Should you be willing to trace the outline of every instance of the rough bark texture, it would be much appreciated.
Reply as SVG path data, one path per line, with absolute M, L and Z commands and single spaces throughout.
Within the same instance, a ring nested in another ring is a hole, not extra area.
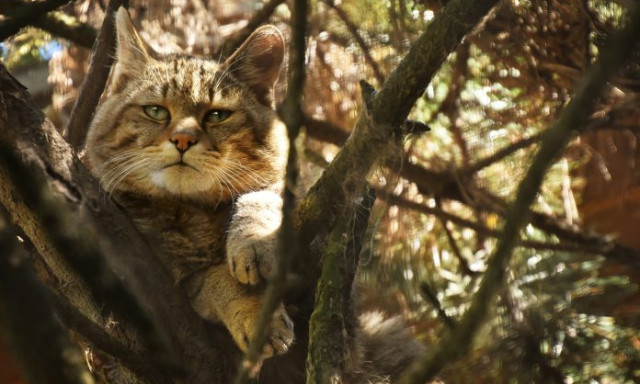
M 307 384 L 336 383 L 344 382 L 344 371 L 356 349 L 355 343 L 355 328 L 357 324 L 353 296 L 353 286 L 358 266 L 363 237 L 366 230 L 371 208 L 375 199 L 373 192 L 369 191 L 364 198 L 349 207 L 345 213 L 345 218 L 336 224 L 330 234 L 323 256 L 323 266 L 316 293 L 316 304 L 309 323 L 310 332 L 309 351 L 307 362 Z

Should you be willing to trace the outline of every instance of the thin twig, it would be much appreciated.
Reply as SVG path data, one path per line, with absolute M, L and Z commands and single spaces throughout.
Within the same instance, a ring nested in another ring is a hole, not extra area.
M 465 275 L 469 276 L 473 276 L 478 274 L 478 272 L 471 270 L 468 261 L 464 257 L 452 233 L 448 226 L 448 223 L 445 219 L 439 218 L 441 220 L 441 224 L 444 230 L 454 255 L 455 255 L 459 262 L 462 270 Z
M 119 8 L 129 0 L 110 0 L 102 25 L 93 49 L 89 69 L 80 89 L 73 108 L 71 112 L 66 130 L 69 143 L 77 150 L 83 146 L 87 132 L 105 86 L 114 60 L 116 40 L 115 14 Z
M 443 308 L 435 293 L 428 283 L 423 281 L 420 285 L 422 295 L 430 302 L 436 311 L 438 316 L 449 329 L 452 329 L 456 327 L 455 321 L 449 316 L 447 314 Z
M 271 0 L 264 4 L 260 10 L 259 10 L 249 19 L 247 24 L 241 29 L 237 31 L 227 38 L 216 56 L 227 57 L 245 41 L 256 28 L 268 21 L 268 20 L 273 14 L 278 6 L 285 2 L 285 0 Z
M 296 0 L 294 4 L 291 31 L 292 29 L 291 43 L 289 55 L 289 70 L 288 87 L 281 113 L 281 117 L 287 126 L 289 142 L 289 150 L 286 170 L 283 203 L 283 220 L 278 234 L 277 261 L 274 276 L 270 278 L 264 295 L 254 335 L 235 380 L 236 384 L 246 383 L 259 360 L 264 345 L 268 337 L 268 327 L 274 312 L 282 300 L 286 289 L 286 279 L 290 266 L 291 261 L 298 252 L 293 220 L 293 213 L 295 209 L 295 193 L 298 175 L 297 156 L 295 142 L 304 118 L 302 111 L 302 101 L 305 77 L 305 61 L 308 5 L 307 0 Z
M 378 84 L 380 85 L 384 82 L 385 78 L 378 64 L 371 55 L 370 49 L 364 39 L 359 32 L 357 27 L 350 18 L 348 14 L 341 8 L 336 5 L 333 0 L 322 0 L 326 5 L 333 9 L 345 25 L 347 29 L 351 34 L 363 53 L 365 59 L 373 71 Z
M 494 300 L 495 295 L 503 283 L 504 277 L 512 252 L 518 241 L 520 232 L 528 219 L 530 207 L 542 183 L 545 174 L 552 163 L 562 151 L 575 130 L 583 129 L 586 124 L 586 117 L 594 99 L 599 96 L 609 77 L 619 69 L 627 58 L 633 53 L 640 31 L 640 6 L 632 6 L 630 13 L 631 17 L 625 27 L 601 52 L 597 61 L 587 74 L 578 90 L 557 121 L 547 132 L 527 174 L 519 186 L 515 201 L 508 213 L 501 238 L 489 264 L 479 288 L 473 298 L 469 308 L 454 331 L 446 333 L 426 357 L 414 363 L 400 380 L 401 384 L 415 384 L 429 382 L 448 363 L 463 355 L 471 346 L 475 335 L 486 316 L 489 306 Z
M 540 140 L 544 133 L 539 133 L 524 139 L 522 139 L 499 150 L 492 155 L 476 161 L 460 171 L 462 174 L 471 175 L 489 166 L 498 162 L 521 149 L 528 147 Z
M 560 242 L 549 242 L 534 240 L 522 239 L 516 246 L 543 251 L 563 251 L 607 256 L 614 259 L 621 254 L 625 256 L 623 261 L 633 266 L 638 266 L 640 263 L 638 256 L 638 252 L 621 246 L 602 237 L 578 237 L 573 240 L 567 240 Z M 461 227 L 472 229 L 477 233 L 495 238 L 501 237 L 501 231 L 489 228 L 478 222 L 465 219 L 436 207 L 431 207 L 412 201 L 406 199 L 383 190 L 377 190 L 378 196 L 389 204 L 435 216 Z

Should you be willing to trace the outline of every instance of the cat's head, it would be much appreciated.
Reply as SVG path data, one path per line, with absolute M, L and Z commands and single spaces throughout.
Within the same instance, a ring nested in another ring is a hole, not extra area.
M 125 10 L 121 7 L 116 16 L 117 40 L 116 62 L 105 98 L 99 107 L 88 133 L 86 149 L 90 165 L 107 192 L 126 191 L 159 197 L 177 196 L 199 200 L 220 201 L 248 191 L 264 188 L 280 180 L 284 163 L 284 141 L 283 128 L 272 108 L 273 85 L 279 73 L 284 54 L 284 42 L 281 34 L 273 25 L 258 28 L 231 57 L 222 63 L 206 58 L 178 55 L 154 58 L 148 54 Z

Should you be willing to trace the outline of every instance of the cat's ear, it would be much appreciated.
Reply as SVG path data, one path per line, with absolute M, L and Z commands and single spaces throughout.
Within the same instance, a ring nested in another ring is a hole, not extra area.
M 116 59 L 115 78 L 118 79 L 122 77 L 127 78 L 130 76 L 135 76 L 144 70 L 144 68 L 149 60 L 149 56 L 141 40 L 136 31 L 127 11 L 122 6 L 117 10 L 116 19 L 117 42 L 116 55 Z
M 280 31 L 274 26 L 268 25 L 259 28 L 253 32 L 231 57 L 225 61 L 224 66 L 231 72 L 233 76 L 247 85 L 255 94 L 260 102 L 269 105 L 272 103 L 272 89 L 279 74 L 284 57 L 284 39 Z

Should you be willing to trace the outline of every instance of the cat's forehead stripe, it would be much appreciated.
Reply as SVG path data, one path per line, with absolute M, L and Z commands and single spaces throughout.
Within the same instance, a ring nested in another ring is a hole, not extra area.
M 200 102 L 208 96 L 208 102 L 213 102 L 217 93 L 221 93 L 223 97 L 228 94 L 228 81 L 219 75 L 220 69 L 218 63 L 193 57 L 171 56 L 161 63 L 158 72 L 164 72 L 164 80 L 160 87 L 161 93 L 163 98 L 168 98 L 169 92 L 175 93 L 182 96 L 186 96 L 194 102 Z

